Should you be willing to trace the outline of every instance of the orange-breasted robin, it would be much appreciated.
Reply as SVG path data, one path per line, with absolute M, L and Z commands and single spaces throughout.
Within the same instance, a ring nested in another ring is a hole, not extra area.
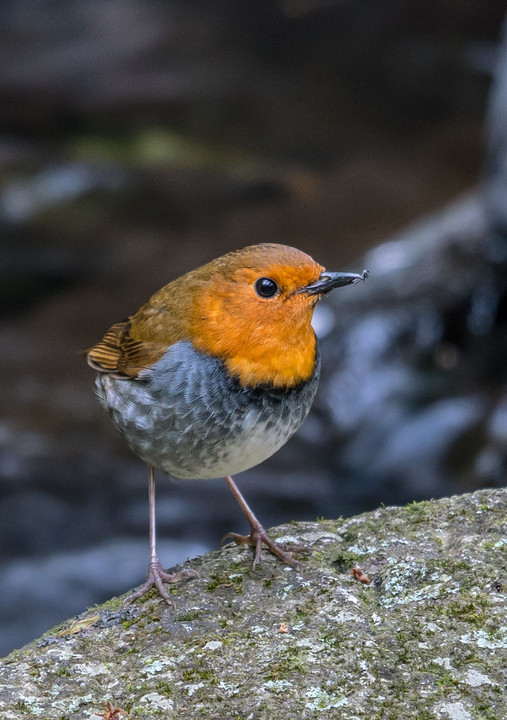
M 113 325 L 99 343 L 86 352 L 89 365 L 97 371 L 96 388 L 100 400 L 131 449 L 149 465 L 150 556 L 147 582 L 126 598 L 126 604 L 144 595 L 154 585 L 168 604 L 173 604 L 164 582 L 173 583 L 195 572 L 187 571 L 171 574 L 164 571 L 157 556 L 155 524 L 155 468 L 181 479 L 207 479 L 224 477 L 247 519 L 251 532 L 246 536 L 230 532 L 224 537 L 255 547 L 254 567 L 260 561 L 262 544 L 284 562 L 299 570 L 299 563 L 288 550 L 273 542 L 249 507 L 230 476 L 257 465 L 277 451 L 295 433 L 307 415 L 317 388 L 320 368 L 319 348 L 311 322 L 314 306 L 330 290 L 366 279 L 366 275 L 327 271 L 306 254 L 289 246 L 263 243 L 232 252 L 182 276 L 162 288 L 128 320 Z

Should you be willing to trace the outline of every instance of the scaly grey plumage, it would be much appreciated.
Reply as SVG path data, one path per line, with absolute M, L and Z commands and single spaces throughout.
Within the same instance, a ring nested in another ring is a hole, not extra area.
M 290 389 L 263 387 L 252 388 L 242 387 L 229 376 L 220 360 L 195 350 L 190 342 L 180 341 L 171 346 L 161 359 L 137 378 L 122 379 L 103 373 L 98 374 L 96 383 L 99 399 L 111 415 L 114 423 L 135 453 L 149 464 L 180 479 L 207 479 L 233 475 L 256 465 L 272 455 L 296 432 L 308 413 L 317 388 L 320 369 L 320 359 L 318 351 L 313 375 L 309 381 Z

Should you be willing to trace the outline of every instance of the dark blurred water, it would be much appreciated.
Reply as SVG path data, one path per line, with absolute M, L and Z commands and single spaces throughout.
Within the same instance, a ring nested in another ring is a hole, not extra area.
M 365 286 L 346 288 L 319 308 L 315 323 L 323 344 L 323 380 L 313 412 L 299 434 L 270 461 L 239 478 L 239 484 L 266 525 L 296 518 L 350 514 L 375 507 L 504 483 L 507 440 L 505 381 L 505 308 L 506 72 L 498 76 L 488 123 L 488 158 L 479 189 L 484 115 L 501 14 L 495 2 L 473 2 L 456 10 L 436 1 L 422 11 L 417 3 L 166 3 L 81 2 L 3 3 L 0 9 L 0 41 L 4 57 L 0 74 L 0 229 L 0 352 L 3 378 L 0 406 L 0 481 L 1 649 L 7 652 L 65 617 L 142 581 L 147 557 L 146 469 L 122 444 L 94 399 L 93 375 L 77 352 L 94 343 L 111 324 L 133 312 L 154 290 L 183 272 L 230 249 L 261 241 L 287 242 L 308 251 L 330 269 L 371 270 Z M 222 534 L 243 527 L 240 512 L 221 481 L 175 484 L 160 478 L 158 505 L 160 553 L 166 566 L 217 546 Z M 454 196 L 475 185 L 475 190 L 455 201 Z

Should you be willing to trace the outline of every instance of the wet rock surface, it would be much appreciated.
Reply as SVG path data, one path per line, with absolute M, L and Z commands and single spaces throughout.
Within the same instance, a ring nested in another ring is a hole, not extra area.
M 276 535 L 286 541 L 313 546 L 312 555 L 304 559 L 301 575 L 264 555 L 263 566 L 251 571 L 251 551 L 233 547 L 201 557 L 185 565 L 199 571 L 200 577 L 170 589 L 177 607 L 169 608 L 158 598 L 149 598 L 125 610 L 117 599 L 70 619 L 21 650 L 13 653 L 0 663 L 0 694 L 5 720 L 27 717 L 100 719 L 108 706 L 120 709 L 124 717 L 280 718 L 338 716 L 343 719 L 393 717 L 418 719 L 429 717 L 497 720 L 507 712 L 505 657 L 507 653 L 505 558 L 507 505 L 505 490 L 487 490 L 444 500 L 409 504 L 406 508 L 385 508 L 345 520 L 297 523 L 276 528 Z
M 499 15 L 489 3 L 472 4 L 457 24 L 435 3 L 434 28 L 421 36 L 416 5 L 407 13 L 396 3 L 376 7 L 374 28 L 355 2 L 327 10 L 304 3 L 278 11 L 231 11 L 231 3 L 218 3 L 211 15 L 205 4 L 108 2 L 69 3 L 66 17 L 58 4 L 42 3 L 44 19 L 23 3 L 4 3 L 0 15 L 1 48 L 10 56 L 1 70 L 0 317 L 2 384 L 0 395 L 0 652 L 8 652 L 55 622 L 143 580 L 147 556 L 146 471 L 122 444 L 95 401 L 92 375 L 77 352 L 95 342 L 112 322 L 128 316 L 156 289 L 183 272 L 232 248 L 260 241 L 287 242 L 308 251 L 331 269 L 371 270 L 368 283 L 341 291 L 321 305 L 315 319 L 323 346 L 323 380 L 314 409 L 298 436 L 269 461 L 237 481 L 266 526 L 285 520 L 347 515 L 379 506 L 505 483 L 506 460 L 505 331 L 505 72 L 497 74 L 487 127 L 489 155 L 481 186 L 435 215 L 426 214 L 476 182 L 480 161 L 483 112 Z M 162 560 L 166 566 L 216 547 L 225 531 L 242 530 L 242 516 L 221 481 L 176 484 L 159 478 L 158 513 Z M 393 238 L 393 232 L 417 216 L 423 219 Z M 260 17 L 272 33 L 258 33 Z

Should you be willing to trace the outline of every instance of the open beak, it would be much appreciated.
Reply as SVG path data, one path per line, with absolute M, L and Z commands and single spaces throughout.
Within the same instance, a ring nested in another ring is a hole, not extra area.
M 365 281 L 368 276 L 369 272 L 365 269 L 362 274 L 335 272 L 331 272 L 325 271 L 316 282 L 306 286 L 297 291 L 299 293 L 305 293 L 309 295 L 321 294 L 325 294 L 338 287 L 356 283 L 360 281 Z

